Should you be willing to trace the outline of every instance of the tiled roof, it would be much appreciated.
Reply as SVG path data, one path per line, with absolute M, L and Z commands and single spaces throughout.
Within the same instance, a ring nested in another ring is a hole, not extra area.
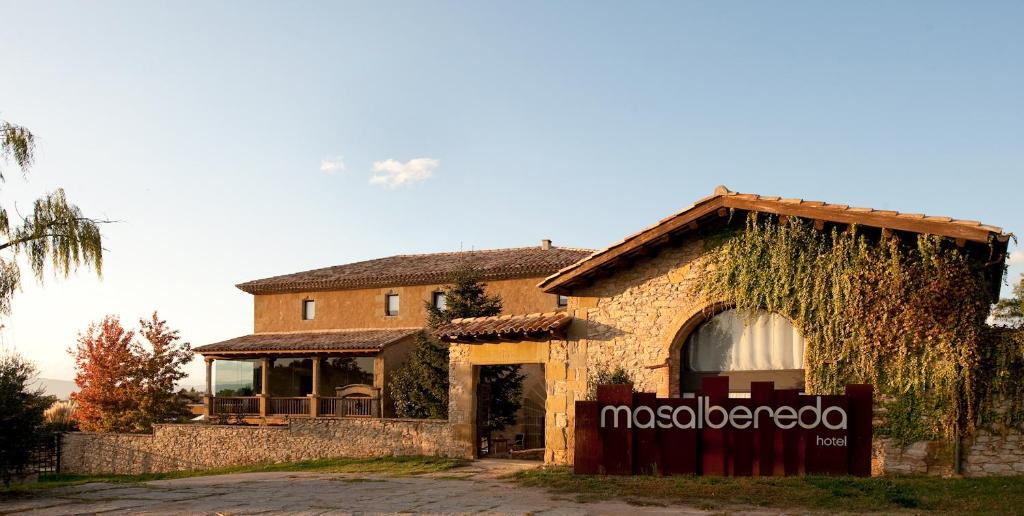
M 993 240 L 1004 252 L 1010 235 L 1003 232 L 1002 228 L 975 221 L 856 207 L 840 204 L 732 192 L 720 185 L 713 194 L 639 232 L 558 271 L 541 282 L 538 286 L 548 292 L 568 293 L 570 285 L 621 259 L 626 259 L 662 244 L 679 235 L 697 228 L 700 221 L 726 214 L 732 209 L 799 217 L 843 224 L 853 224 L 906 232 L 943 236 L 966 242 L 988 243 Z
M 566 311 L 521 315 L 512 315 L 454 319 L 449 323 L 434 330 L 433 334 L 445 341 L 459 341 L 513 339 L 547 338 L 564 334 L 564 329 L 571 323 L 572 319 Z
M 252 294 L 363 288 L 446 283 L 454 271 L 467 265 L 476 269 L 483 281 L 546 276 L 590 255 L 594 250 L 559 247 L 529 247 L 517 248 L 395 256 L 364 261 L 250 281 L 236 286 L 240 289 Z
M 306 332 L 259 333 L 238 337 L 220 342 L 197 347 L 193 350 L 203 355 L 224 353 L 281 352 L 306 351 L 311 352 L 344 351 L 375 351 L 406 338 L 422 330 L 422 328 L 390 328 L 386 329 L 356 329 Z

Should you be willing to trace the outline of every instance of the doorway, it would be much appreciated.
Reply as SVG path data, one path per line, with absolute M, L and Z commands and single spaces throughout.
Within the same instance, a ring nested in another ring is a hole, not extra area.
M 477 376 L 475 437 L 476 455 L 480 458 L 505 458 L 543 460 L 545 444 L 546 385 L 543 364 L 508 364 L 477 366 L 475 372 Z

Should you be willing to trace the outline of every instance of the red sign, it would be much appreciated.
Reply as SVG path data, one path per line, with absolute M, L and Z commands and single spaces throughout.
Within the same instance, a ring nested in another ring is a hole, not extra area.
M 658 398 L 652 393 L 633 393 L 630 385 L 605 385 L 597 387 L 598 401 L 576 401 L 574 472 L 582 474 L 690 474 L 750 476 L 819 474 L 869 476 L 871 468 L 872 416 L 872 385 L 847 385 L 845 395 L 802 395 L 796 390 L 775 390 L 773 382 L 751 382 L 751 398 L 728 398 L 728 377 L 703 378 L 702 390 L 692 398 Z

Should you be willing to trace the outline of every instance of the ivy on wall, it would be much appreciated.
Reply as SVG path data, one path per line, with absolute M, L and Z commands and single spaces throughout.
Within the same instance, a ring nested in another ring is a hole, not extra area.
M 788 317 L 806 338 L 807 392 L 839 393 L 847 383 L 873 383 L 885 414 L 878 432 L 902 442 L 953 438 L 957 432 L 972 432 L 979 423 L 1020 423 L 1024 378 L 1019 335 L 988 330 L 985 322 L 990 310 L 989 279 L 981 266 L 990 256 L 973 256 L 946 238 L 924 235 L 910 241 L 884 232 L 858 230 L 854 225 L 845 230 L 816 231 L 810 222 L 793 217 L 780 222 L 776 217 L 749 214 L 744 230 L 725 233 L 707 245 L 717 247 L 701 286 L 708 297 L 732 301 L 742 314 L 764 309 Z M 996 395 L 1009 395 L 1014 407 L 995 407 Z

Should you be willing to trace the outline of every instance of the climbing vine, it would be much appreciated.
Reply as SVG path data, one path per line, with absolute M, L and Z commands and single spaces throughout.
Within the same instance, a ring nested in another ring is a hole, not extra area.
M 809 221 L 750 214 L 743 231 L 733 231 L 708 244 L 717 248 L 703 281 L 704 293 L 714 299 L 731 300 L 741 313 L 752 314 L 759 309 L 779 313 L 789 318 L 804 336 L 807 344 L 805 355 L 808 392 L 839 393 L 847 383 L 874 383 L 885 416 L 878 431 L 902 442 L 941 438 L 950 438 L 996 420 L 994 398 L 1010 395 L 1012 407 L 998 407 L 1002 423 L 1018 423 L 1023 419 L 1020 401 L 1024 391 L 1022 348 L 1018 335 L 1001 336 L 1003 344 L 993 345 L 994 334 L 985 325 L 990 309 L 989 280 L 982 266 L 990 257 L 974 256 L 948 239 L 926 235 L 910 240 L 882 231 L 850 229 L 817 231 Z

